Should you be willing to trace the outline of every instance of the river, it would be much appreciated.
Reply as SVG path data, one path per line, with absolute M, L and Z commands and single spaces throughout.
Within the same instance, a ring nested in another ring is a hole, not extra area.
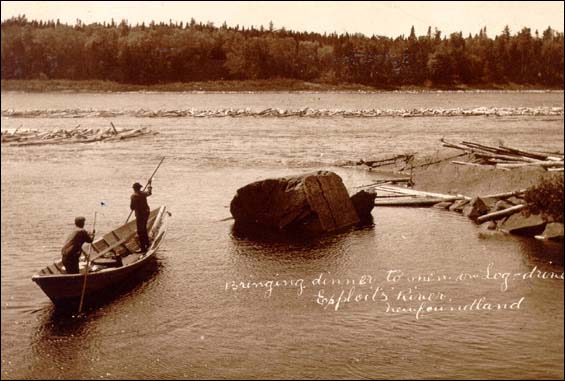
M 236 233 L 229 218 L 229 204 L 239 186 L 265 178 L 325 169 L 334 170 L 349 188 L 372 182 L 376 174 L 340 166 L 346 161 L 411 152 L 434 153 L 441 149 L 439 139 L 467 139 L 490 144 L 504 143 L 529 149 L 563 150 L 563 116 L 494 117 L 254 118 L 25 117 L 2 116 L 2 129 L 47 129 L 81 127 L 106 128 L 111 120 L 118 128 L 147 126 L 159 134 L 121 142 L 20 147 L 1 146 L 1 214 L 2 378 L 98 378 L 218 378 L 225 379 L 262 378 L 454 378 L 539 379 L 564 377 L 563 280 L 541 275 L 563 273 L 563 245 L 506 236 L 487 237 L 465 217 L 432 208 L 377 208 L 373 210 L 374 226 L 308 241 L 293 239 L 254 239 Z M 166 205 L 172 213 L 170 227 L 153 266 L 142 283 L 79 318 L 53 308 L 51 302 L 31 280 L 31 276 L 58 256 L 61 242 L 77 215 L 86 215 L 89 228 L 94 211 L 98 212 L 96 231 L 104 232 L 120 224 L 127 216 L 132 182 L 144 182 L 162 156 L 167 157 L 155 180 L 150 206 Z M 31 94 L 2 92 L 2 110 L 74 109 L 105 110 L 148 110 L 248 108 L 339 109 L 388 108 L 563 107 L 563 92 L 533 93 L 381 93 L 377 94 L 315 93 L 211 94 L 205 93 Z M 436 296 L 446 309 L 417 314 L 406 309 L 422 303 L 400 301 L 398 292 Z M 506 309 L 459 308 L 481 299 L 497 305 L 508 304 Z M 336 302 L 341 292 L 354 295 L 338 305 L 329 303 L 333 294 Z M 388 302 L 372 299 L 379 288 L 388 295 Z M 355 293 L 370 295 L 355 301 Z M 389 276 L 403 274 L 396 283 Z M 510 274 L 505 290 L 503 274 Z M 518 309 L 509 308 L 523 298 Z M 456 280 L 464 272 L 470 278 Z

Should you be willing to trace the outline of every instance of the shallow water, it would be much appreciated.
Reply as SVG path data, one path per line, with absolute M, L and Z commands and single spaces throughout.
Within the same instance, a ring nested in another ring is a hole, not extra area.
M 229 215 L 229 203 L 237 188 L 259 179 L 321 169 L 335 170 L 350 188 L 373 181 L 375 174 L 336 166 L 343 161 L 415 151 L 434 153 L 440 137 L 509 144 L 532 149 L 563 150 L 563 117 L 329 119 L 143 119 L 126 117 L 111 119 L 119 127 L 149 126 L 160 134 L 125 142 L 33 147 L 2 147 L 2 280 L 2 378 L 389 378 L 563 378 L 563 281 L 559 279 L 511 279 L 505 292 L 500 279 L 458 282 L 453 279 L 416 284 L 404 278 L 396 284 L 385 281 L 388 270 L 401 270 L 408 274 L 484 274 L 486 270 L 523 274 L 535 269 L 561 275 L 563 268 L 563 245 L 503 236 L 485 235 L 464 217 L 434 209 L 377 208 L 373 212 L 374 226 L 309 241 L 254 239 L 236 234 L 230 221 L 219 221 Z M 91 216 L 98 209 L 97 231 L 104 232 L 126 219 L 131 182 L 144 181 L 164 154 L 167 158 L 156 177 L 150 206 L 165 204 L 173 212 L 168 234 L 144 282 L 109 302 L 90 310 L 84 318 L 73 318 L 68 311 L 56 311 L 44 294 L 29 279 L 34 273 L 54 259 L 75 215 Z M 381 94 L 377 95 L 315 94 L 139 94 L 35 95 L 11 93 L 2 97 L 2 108 L 173 108 L 201 102 L 202 108 L 245 107 L 327 107 L 360 108 L 379 102 L 408 107 L 457 107 L 543 105 L 563 107 L 563 94 L 459 94 L 437 98 L 435 94 Z M 312 285 L 322 273 L 322 279 L 358 279 L 366 274 L 375 282 L 355 289 L 366 294 L 382 286 L 390 296 L 409 288 L 444 294 L 453 301 L 444 305 L 463 305 L 483 296 L 495 304 L 525 299 L 519 310 L 481 311 L 450 311 L 421 314 L 386 312 L 385 302 L 362 301 L 326 306 L 318 304 L 321 289 L 326 297 L 351 288 L 343 284 Z M 29 128 L 108 127 L 109 119 L 2 118 L 2 128 Z M 304 280 L 303 294 L 294 286 L 232 290 L 232 281 Z M 100 209 L 100 200 L 109 206 Z

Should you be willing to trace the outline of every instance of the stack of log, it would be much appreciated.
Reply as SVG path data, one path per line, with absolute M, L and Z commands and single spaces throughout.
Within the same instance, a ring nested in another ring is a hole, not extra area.
M 298 109 L 276 108 L 269 108 L 258 110 L 249 108 L 195 109 L 172 109 L 148 110 L 144 109 L 126 110 L 67 109 L 31 109 L 25 110 L 3 109 L 0 114 L 5 117 L 21 117 L 25 118 L 34 117 L 61 118 L 85 118 L 104 117 L 113 118 L 121 116 L 140 117 L 194 117 L 198 118 L 209 117 L 267 117 L 271 118 L 298 117 L 309 117 L 313 118 L 328 117 L 359 118 L 392 117 L 474 117 L 484 116 L 488 117 L 527 116 L 563 116 L 564 112 L 563 107 L 543 107 L 513 107 L 501 108 L 493 107 L 463 108 L 439 108 L 383 109 L 315 109 L 308 107 Z
M 564 154 L 561 152 L 534 152 L 502 145 L 495 147 L 468 141 L 463 141 L 459 143 L 449 142 L 442 138 L 441 143 L 445 147 L 461 150 L 470 155 L 472 159 L 471 161 L 452 161 L 453 164 L 471 166 L 488 166 L 504 170 L 510 170 L 515 168 L 534 167 L 538 167 L 543 168 L 548 171 L 564 171 Z
M 30 130 L 32 129 L 20 130 L 19 128 L 12 132 L 6 131 L 2 131 L 1 136 L 1 142 L 9 144 L 11 146 L 31 146 L 57 144 L 90 143 L 102 141 L 115 141 L 135 138 L 146 135 L 158 133 L 150 130 L 146 127 L 135 129 L 118 129 L 113 125 L 105 129 L 101 128 L 96 129 L 90 128 L 81 128 L 78 124 L 75 128 L 69 129 L 60 129 L 48 131 Z
M 427 207 L 436 205 L 436 204 L 449 202 L 450 203 L 457 201 L 471 199 L 463 195 L 451 195 L 436 193 L 420 191 L 412 189 L 394 186 L 391 181 L 376 185 L 371 187 L 378 192 L 375 203 L 376 206 L 396 206 Z
M 395 186 L 388 184 L 372 186 L 377 192 L 375 205 L 381 207 L 434 207 L 463 214 L 476 223 L 484 226 L 491 231 L 497 229 L 506 233 L 534 236 L 538 239 L 545 239 L 555 240 L 563 239 L 563 223 L 547 221 L 539 215 L 525 213 L 529 207 L 523 197 L 526 191 L 525 189 L 503 193 L 480 196 L 472 198 L 464 195 L 453 195 L 420 191 Z

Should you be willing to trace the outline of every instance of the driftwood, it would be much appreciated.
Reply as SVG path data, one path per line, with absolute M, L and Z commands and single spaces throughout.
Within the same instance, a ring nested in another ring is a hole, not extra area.
M 468 162 L 462 161 L 453 161 L 451 162 L 458 165 L 477 166 L 489 166 L 503 170 L 533 166 L 537 166 L 554 171 L 561 171 L 564 165 L 563 157 L 554 156 L 561 154 L 553 153 L 542 153 L 530 151 L 502 145 L 495 147 L 468 141 L 463 141 L 459 143 L 449 142 L 443 138 L 439 139 L 444 147 L 452 148 L 462 150 L 467 154 L 471 154 L 476 160 Z
M 462 199 L 462 197 L 439 198 L 415 197 L 408 199 L 391 199 L 387 200 L 383 199 L 375 201 L 375 206 L 432 206 L 439 203 L 449 201 L 454 201 Z
M 374 187 L 375 189 L 380 190 L 385 192 L 403 194 L 415 196 L 428 197 L 440 198 L 445 199 L 450 199 L 456 197 L 463 199 L 472 199 L 466 196 L 460 195 L 453 195 L 436 193 L 420 191 L 415 190 L 411 189 L 397 187 L 385 185 L 385 186 Z
M 385 179 L 376 181 L 376 182 L 365 185 L 359 186 L 354 187 L 354 189 L 363 188 L 373 187 L 379 185 L 389 184 L 400 183 L 409 183 L 411 179 L 407 178 L 400 178 L 396 179 Z
M 527 190 L 526 189 L 522 189 L 517 191 L 501 193 L 483 196 L 480 197 L 483 199 L 491 198 L 494 199 L 503 199 L 524 194 Z
M 455 161 L 450 162 L 457 165 L 475 166 L 484 166 L 484 164 L 477 163 L 471 162 Z
M 478 223 L 482 223 L 488 221 L 502 218 L 511 215 L 520 211 L 526 208 L 526 205 L 522 204 L 521 204 L 503 210 L 494 212 L 478 217 L 477 220 Z
M 53 144 L 64 144 L 87 143 L 128 139 L 155 133 L 145 127 L 136 129 L 124 129 L 118 130 L 111 122 L 111 127 L 105 130 L 101 129 L 84 128 L 80 129 L 80 124 L 69 130 L 60 129 L 42 132 L 35 130 L 22 131 L 18 132 L 19 128 L 11 133 L 7 131 L 2 132 L 2 143 L 10 143 L 10 146 L 33 146 Z
M 498 163 L 497 162 L 496 167 L 505 168 L 516 168 L 525 167 L 538 166 L 546 168 L 559 167 L 563 167 L 565 162 L 549 161 L 548 162 L 526 163 L 515 163 L 517 164 L 509 163 Z

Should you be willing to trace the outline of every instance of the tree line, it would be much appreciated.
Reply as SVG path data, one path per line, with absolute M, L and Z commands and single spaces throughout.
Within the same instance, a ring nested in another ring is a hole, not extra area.
M 541 33 L 524 28 L 513 35 L 507 26 L 494 38 L 488 37 L 486 27 L 474 35 L 463 36 L 460 32 L 444 36 L 439 30 L 429 27 L 424 35 L 417 35 L 413 27 L 408 35 L 394 38 L 356 34 L 324 34 L 277 29 L 271 22 L 267 28 L 215 26 L 211 23 L 199 23 L 192 19 L 187 22 L 154 23 L 131 25 L 126 21 L 84 24 L 79 20 L 73 25 L 52 21 L 29 21 L 24 15 L 1 22 L 1 79 L 40 79 L 105 80 L 134 84 L 148 84 L 218 80 L 235 80 L 284 78 L 325 83 L 356 83 L 379 88 L 393 88 L 398 86 L 445 85 L 484 85 L 509 83 L 563 87 L 564 73 L 564 36 L 549 27 Z

